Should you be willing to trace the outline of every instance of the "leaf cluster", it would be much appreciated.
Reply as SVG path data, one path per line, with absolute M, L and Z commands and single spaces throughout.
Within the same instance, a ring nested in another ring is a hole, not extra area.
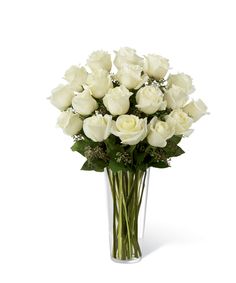
M 185 153 L 178 145 L 182 138 L 182 136 L 174 136 L 167 141 L 167 145 L 163 148 L 154 147 L 149 145 L 146 140 L 143 141 L 136 145 L 129 145 L 121 144 L 120 139 L 114 135 L 110 135 L 105 141 L 99 143 L 93 141 L 86 137 L 84 133 L 81 133 L 79 137 L 75 139 L 73 146 L 71 147 L 72 151 L 78 152 L 86 158 L 86 160 L 81 169 L 84 170 L 93 170 L 101 173 L 106 167 L 110 169 L 114 172 L 123 171 L 131 171 L 144 170 L 150 167 L 161 168 L 165 168 L 170 167 L 170 159 Z

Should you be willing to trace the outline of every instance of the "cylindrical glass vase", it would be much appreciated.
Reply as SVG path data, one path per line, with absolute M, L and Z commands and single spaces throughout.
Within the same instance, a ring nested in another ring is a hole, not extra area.
M 142 257 L 142 243 L 144 231 L 148 186 L 150 169 L 143 171 L 138 169 L 136 172 L 126 171 L 122 171 L 114 172 L 107 168 L 105 174 L 106 174 L 108 198 L 109 229 L 111 256 L 112 260 L 123 263 L 130 263 L 139 261 Z

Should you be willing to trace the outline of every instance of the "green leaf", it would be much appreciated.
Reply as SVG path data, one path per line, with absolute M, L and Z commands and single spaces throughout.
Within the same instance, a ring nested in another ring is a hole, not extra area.
M 151 167 L 160 168 L 166 168 L 170 167 L 170 166 L 167 161 L 168 160 L 163 160 L 161 161 L 160 161 L 153 163 L 150 164 Z
M 167 158 L 174 157 L 176 157 L 184 153 L 184 152 L 181 147 L 180 147 L 177 145 L 173 143 L 172 144 L 170 143 L 168 144 L 167 145 L 164 149 L 163 149 Z
M 94 171 L 101 172 L 103 172 L 105 167 L 107 167 L 107 164 L 104 160 L 100 159 L 95 159 L 94 161 L 93 159 L 92 165 L 94 169 Z
M 113 172 L 117 172 L 123 170 L 123 171 L 127 168 L 122 164 L 117 162 L 113 159 L 111 159 L 109 163 L 108 168 L 110 168 Z
M 134 155 L 135 163 L 139 164 L 138 165 L 142 163 L 144 160 L 146 153 L 144 152 L 139 152 L 141 153 L 137 153 Z
M 85 149 L 89 146 L 93 148 L 99 145 L 99 143 L 95 142 L 94 142 L 86 137 L 83 137 L 83 140 L 79 140 L 75 142 L 71 148 L 72 151 L 76 151 L 83 155 L 84 155 Z
M 74 151 L 78 152 L 83 155 L 84 155 L 85 149 L 88 145 L 89 147 L 89 144 L 84 140 L 79 140 L 78 142 L 77 140 L 71 148 L 72 151 Z
M 178 146 L 174 146 L 172 147 L 166 148 L 164 149 L 165 153 L 165 156 L 168 158 L 172 157 L 176 157 L 184 153 L 184 151 Z
M 84 143 L 85 141 L 88 147 L 89 146 L 94 147 L 99 145 L 99 142 L 95 142 L 88 138 L 89 137 L 84 136 L 83 139 Z
M 94 170 L 91 166 L 91 164 L 87 161 L 86 161 L 81 168 L 81 170 L 90 171 Z
M 116 136 L 112 134 L 110 135 L 109 136 L 105 141 L 106 143 L 111 144 L 116 144 L 118 141 Z
M 106 162 L 100 159 L 95 159 L 97 160 L 93 160 L 93 162 L 86 161 L 81 168 L 81 170 L 92 171 L 92 170 L 98 172 L 103 172 L 105 167 L 107 166 Z
M 167 147 L 168 145 L 169 144 L 173 144 L 177 145 L 181 140 L 182 139 L 182 135 L 175 135 L 171 137 L 167 142 Z
M 181 147 L 177 146 L 176 147 L 175 152 L 173 156 L 176 157 L 181 155 L 185 153 L 182 149 Z
M 119 139 L 115 136 L 114 135 L 110 135 L 108 139 L 106 139 L 106 142 L 105 140 L 107 154 L 112 158 L 115 158 L 116 157 L 116 153 L 119 152 L 124 152 L 124 149 L 121 144 Z
M 167 144 L 165 148 L 163 148 L 164 151 L 167 158 L 174 157 L 178 156 L 184 153 L 184 152 L 177 144 L 181 141 L 182 137 L 183 136 L 173 136 L 172 138 L 167 141 Z

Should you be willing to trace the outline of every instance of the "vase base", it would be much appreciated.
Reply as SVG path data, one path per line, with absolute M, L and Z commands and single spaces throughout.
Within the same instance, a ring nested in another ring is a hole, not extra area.
M 126 264 L 130 264 L 137 263 L 141 261 L 142 257 L 138 258 L 131 259 L 127 260 L 122 260 L 111 257 L 111 260 L 116 263 Z

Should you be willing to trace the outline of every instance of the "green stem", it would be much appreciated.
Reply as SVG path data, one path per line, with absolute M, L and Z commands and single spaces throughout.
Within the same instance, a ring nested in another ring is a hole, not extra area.
M 144 175 L 142 183 L 142 188 L 139 202 L 138 207 L 138 213 L 139 213 L 142 202 L 143 195 L 145 186 L 147 172 L 145 170 L 143 177 Z
M 122 195 L 121 197 L 122 191 L 122 187 L 120 183 L 119 185 L 119 181 L 117 177 L 117 184 L 119 192 L 119 212 L 118 229 L 118 255 L 119 259 L 122 259 Z
M 146 177 L 147 174 L 146 171 L 138 171 L 134 173 L 129 171 L 125 172 L 120 171 L 118 172 L 113 172 L 109 169 L 107 170 L 113 201 L 113 241 L 112 256 L 120 260 L 127 260 L 140 257 L 141 255 L 141 250 L 139 245 L 138 236 L 138 217 L 143 196 L 145 187 Z
M 128 243 L 128 254 L 131 259 L 132 254 L 131 256 L 131 244 L 130 233 L 130 229 L 129 224 L 127 211 L 126 206 L 125 200 L 123 192 L 122 193 L 123 205 L 124 209 L 124 213 L 126 224 L 127 231 Z
M 113 245 L 112 254 L 114 258 L 116 257 L 117 245 L 117 237 L 116 226 L 117 210 L 116 200 L 115 193 L 115 188 L 114 183 L 110 175 L 109 169 L 108 168 L 107 172 L 110 184 L 112 194 L 113 204 Z

